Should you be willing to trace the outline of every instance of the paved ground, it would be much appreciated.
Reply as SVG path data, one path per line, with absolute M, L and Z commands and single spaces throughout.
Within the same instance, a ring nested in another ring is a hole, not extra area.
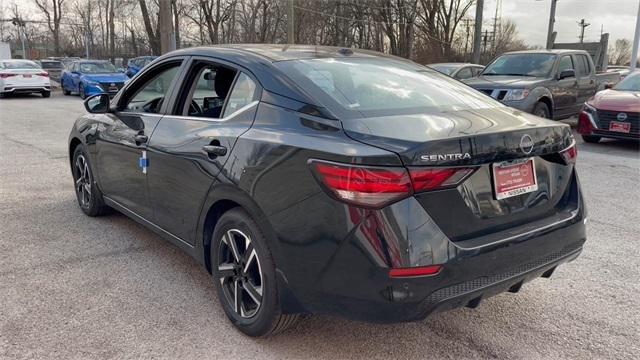
M 242 336 L 231 327 L 214 297 L 214 289 L 206 271 L 174 247 L 120 214 L 95 219 L 83 216 L 75 201 L 67 159 L 66 144 L 68 132 L 75 117 L 84 111 L 78 97 L 63 97 L 58 91 L 49 100 L 34 96 L 0 100 L 0 357 L 7 358 L 225 358 L 246 359 L 321 358 L 336 359 L 347 358 L 581 358 L 640 359 L 640 218 L 639 153 L 636 145 L 611 140 L 599 145 L 579 145 L 579 169 L 590 212 L 587 247 L 579 259 L 558 269 L 551 280 L 539 279 L 527 285 L 518 295 L 504 294 L 487 300 L 476 310 L 462 309 L 434 316 L 422 322 L 396 325 L 373 325 L 320 316 L 301 322 L 296 328 L 275 338 L 255 340 Z

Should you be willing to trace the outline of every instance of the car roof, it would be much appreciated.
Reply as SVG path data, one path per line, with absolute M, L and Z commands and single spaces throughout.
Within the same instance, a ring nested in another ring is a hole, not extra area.
M 355 57 L 382 58 L 391 58 L 402 61 L 410 61 L 403 58 L 367 50 L 340 47 L 324 46 L 302 45 L 274 44 L 228 44 L 224 45 L 205 46 L 185 49 L 175 51 L 169 54 L 178 55 L 213 55 L 222 56 L 227 55 L 231 57 L 243 56 L 248 60 L 266 60 L 272 62 L 292 60 L 323 58 L 351 58 Z

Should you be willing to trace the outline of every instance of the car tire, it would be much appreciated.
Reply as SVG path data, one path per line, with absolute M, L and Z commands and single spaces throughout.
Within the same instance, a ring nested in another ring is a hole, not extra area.
M 269 249 L 267 239 L 257 223 L 242 208 L 236 207 L 223 214 L 216 225 L 212 236 L 210 250 L 210 257 L 212 273 L 219 300 L 228 318 L 236 328 L 248 336 L 259 337 L 274 335 L 288 328 L 296 322 L 299 314 L 283 314 L 279 298 L 274 260 Z
M 101 192 L 98 186 L 92 171 L 89 158 L 85 150 L 83 145 L 78 145 L 74 150 L 72 166 L 72 172 L 75 191 L 79 206 L 86 215 L 93 217 L 102 215 L 108 212 L 109 208 L 105 203 Z
M 82 100 L 86 99 L 86 95 L 84 86 L 81 82 L 79 85 L 79 95 Z
M 68 96 L 71 95 L 71 92 L 65 88 L 63 86 L 62 92 L 64 93 L 62 94 Z
M 4 98 L 8 95 L 4 93 L 0 93 L 0 98 Z
M 550 119 L 550 111 L 547 105 L 543 102 L 538 102 L 534 107 L 532 113 L 537 116 L 540 117 L 547 119 Z
M 51 92 L 49 91 L 45 91 L 41 92 L 42 97 L 45 98 L 49 98 L 51 94 Z
M 601 139 L 601 137 L 600 136 L 588 135 L 581 135 L 582 138 L 584 142 L 589 143 L 598 143 Z

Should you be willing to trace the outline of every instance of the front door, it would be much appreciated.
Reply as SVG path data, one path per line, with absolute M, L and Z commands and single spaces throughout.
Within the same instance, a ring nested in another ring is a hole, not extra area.
M 194 244 L 198 219 L 206 196 L 220 171 L 229 159 L 237 138 L 251 127 L 257 109 L 259 88 L 256 81 L 240 69 L 232 65 L 212 61 L 205 58 L 194 58 L 180 87 L 181 91 L 176 95 L 172 115 L 167 114 L 160 122 L 149 143 L 148 152 L 149 159 L 148 182 L 150 201 L 154 208 L 154 222 L 166 231 L 188 243 Z
M 170 86 L 161 86 L 157 83 L 170 84 L 175 79 L 181 64 L 181 60 L 161 64 L 153 71 L 147 72 L 145 77 L 138 79 L 126 90 L 117 106 L 118 110 L 108 115 L 110 122 L 105 122 L 97 144 L 97 160 L 99 181 L 104 195 L 137 214 L 147 219 L 151 219 L 153 212 L 148 200 L 147 191 L 147 150 L 148 142 L 161 118 L 164 107 L 164 101 L 169 95 Z

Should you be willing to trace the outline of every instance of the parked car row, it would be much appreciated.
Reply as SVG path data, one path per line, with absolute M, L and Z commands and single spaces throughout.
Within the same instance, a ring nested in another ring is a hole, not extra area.
M 104 93 L 115 95 L 124 85 L 130 79 L 123 73 L 118 71 L 111 62 L 104 60 L 80 60 L 72 63 L 63 71 L 61 79 L 61 86 L 64 95 L 71 95 L 73 92 L 79 94 L 82 99 L 94 94 Z

